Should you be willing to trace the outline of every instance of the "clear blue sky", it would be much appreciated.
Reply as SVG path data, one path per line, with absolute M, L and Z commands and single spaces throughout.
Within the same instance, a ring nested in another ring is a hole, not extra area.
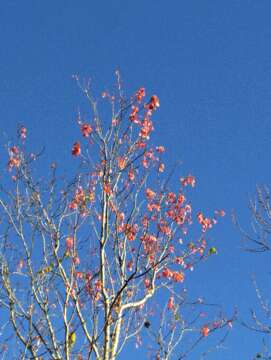
M 76 137 L 75 114 L 83 99 L 71 76 L 76 73 L 84 77 L 90 76 L 98 91 L 111 87 L 115 69 L 120 69 L 128 92 L 145 85 L 149 93 L 158 93 L 162 107 L 155 117 L 155 138 L 167 148 L 168 161 L 172 163 L 177 159 L 183 160 L 182 170 L 184 174 L 192 172 L 198 179 L 198 185 L 193 196 L 195 205 L 208 209 L 224 208 L 228 215 L 213 233 L 219 254 L 205 263 L 194 273 L 189 286 L 194 294 L 203 295 L 211 302 L 221 303 L 229 314 L 236 304 L 244 318 L 255 302 L 255 296 L 249 277 L 252 272 L 257 271 L 262 287 L 269 279 L 270 263 L 266 258 L 249 255 L 241 251 L 238 232 L 231 223 L 230 213 L 234 208 L 245 226 L 249 226 L 248 197 L 254 193 L 256 184 L 270 183 L 271 125 L 271 4 L 270 0 L 253 1 L 245 0 L 212 1 L 180 0 L 133 1 L 47 0 L 2 0 L 0 6 L 0 135 L 2 145 L 14 134 L 17 122 L 25 124 L 35 147 L 46 145 L 46 158 L 62 160 L 65 169 L 69 168 L 70 146 Z M 251 359 L 253 354 L 260 348 L 261 338 L 236 326 L 226 344 L 228 350 L 208 356 L 212 360 L 228 360 Z M 122 358 L 138 359 L 138 353 L 134 352 Z M 190 359 L 199 360 L 196 354 Z

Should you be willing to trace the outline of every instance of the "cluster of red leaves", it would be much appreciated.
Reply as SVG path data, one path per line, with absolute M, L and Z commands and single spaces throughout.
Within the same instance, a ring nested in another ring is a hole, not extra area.
M 203 337 L 207 337 L 209 334 L 210 330 L 208 326 L 209 325 L 204 325 L 201 329 L 201 333 Z
M 159 161 L 159 158 L 156 157 L 153 149 L 151 149 L 147 151 L 146 150 L 143 156 L 143 158 L 141 162 L 143 167 L 143 168 L 148 169 L 151 163 L 153 166 L 156 161 Z
M 194 187 L 196 183 L 196 180 L 194 176 L 190 175 L 189 175 L 184 178 L 180 178 L 181 183 L 184 187 L 188 185 L 191 185 L 189 186 Z
M 18 168 L 21 165 L 20 152 L 18 148 L 19 147 L 14 146 L 10 149 L 9 154 L 8 169 L 11 170 L 14 168 Z
M 21 126 L 20 130 L 19 128 L 19 135 L 22 140 L 25 140 L 27 136 L 27 130 L 24 126 Z
M 71 236 L 70 236 L 66 238 L 66 248 L 67 250 L 71 250 L 73 248 L 74 242 L 74 238 Z
M 73 198 L 68 207 L 72 210 L 79 210 L 81 216 L 86 216 L 88 213 L 87 203 L 93 203 L 95 200 L 95 192 L 92 190 L 87 193 L 85 191 L 82 186 L 78 186 L 76 190 Z
M 118 165 L 119 170 L 124 170 L 126 166 L 126 159 L 124 157 L 120 157 L 117 159 Z
M 145 96 L 145 88 L 141 87 L 136 93 L 136 98 L 139 103 L 140 103 Z
M 101 280 L 94 277 L 90 271 L 86 272 L 78 271 L 78 269 L 75 273 L 75 278 L 76 276 L 77 281 L 83 282 L 83 286 L 86 292 L 92 299 L 95 302 L 100 300 L 102 295 L 101 292 L 102 288 L 102 284 Z M 80 306 L 83 306 L 82 302 Z
M 165 150 L 164 146 L 157 146 L 156 149 L 157 152 L 160 153 L 164 153 L 165 151 Z
M 148 187 L 145 191 L 146 196 L 149 201 L 154 199 L 156 195 L 156 193 L 152 190 L 149 188 Z
M 159 242 L 156 236 L 152 234 L 147 233 L 143 235 L 142 235 L 140 239 L 142 241 L 144 249 L 145 254 L 147 255 L 149 260 L 151 264 L 154 264 L 157 253 L 159 253 L 160 249 Z
M 79 142 L 75 142 L 73 145 L 72 150 L 72 155 L 77 157 L 78 156 L 81 154 L 81 146 Z
M 78 255 L 77 254 L 75 247 L 75 240 L 73 236 L 68 236 L 66 239 L 66 248 L 65 255 L 68 256 L 72 256 L 73 258 L 73 263 L 76 267 L 77 266 L 80 264 L 80 259 Z
M 162 272 L 163 277 L 165 277 L 167 279 L 171 279 L 175 282 L 183 282 L 185 277 L 183 272 L 181 271 L 173 271 L 171 270 L 167 267 L 165 267 Z
M 143 119 L 140 119 L 139 114 L 139 107 L 135 105 L 132 106 L 131 111 L 129 118 L 131 122 L 140 126 L 139 137 L 142 139 L 138 141 L 138 147 L 140 148 L 144 148 L 145 146 L 145 141 L 150 139 L 150 135 L 151 133 L 154 129 L 153 124 L 151 120 L 151 116 L 153 111 L 160 106 L 158 97 L 156 95 L 152 95 L 148 103 L 144 105 L 144 108 L 148 111 L 144 114 Z M 145 91 L 142 87 L 136 94 L 136 99 L 137 99 L 139 103 L 145 95 Z
M 85 280 L 85 289 L 87 293 L 92 299 L 93 301 L 97 301 L 101 299 L 102 281 L 99 279 L 94 280 L 91 273 L 89 271 L 86 275 Z
M 145 117 L 142 122 L 141 124 L 141 128 L 139 134 L 140 137 L 145 140 L 145 139 L 149 140 L 150 136 L 150 134 L 154 129 L 152 121 L 147 117 Z
M 173 295 L 172 297 L 171 295 L 168 301 L 167 306 L 168 310 L 173 310 L 175 306 L 175 303 Z
M 145 106 L 148 110 L 152 111 L 158 109 L 156 108 L 160 107 L 160 103 L 158 97 L 156 95 L 152 95 L 150 99 L 149 104 L 148 102 Z
M 135 172 L 133 168 L 131 166 L 128 172 L 128 177 L 129 181 L 134 181 L 135 179 Z
M 171 192 L 168 196 L 169 200 L 169 205 L 166 215 L 173 221 L 178 225 L 181 226 L 186 223 L 191 223 L 191 217 L 192 209 L 190 204 L 184 204 L 185 200 L 185 199 L 184 195 L 180 192 L 177 197 L 174 193 L 174 195 Z M 173 202 L 173 198 L 174 196 L 174 201 Z
M 90 135 L 93 131 L 93 129 L 90 124 L 86 123 L 85 123 L 81 125 L 81 132 L 84 137 L 89 137 Z
M 213 330 L 217 329 L 223 325 L 223 321 L 219 320 L 220 321 L 215 321 L 209 325 L 207 324 L 203 325 L 200 330 L 200 332 L 203 337 L 207 337 L 210 333 L 211 330 Z M 226 323 L 229 328 L 232 328 L 232 320 L 228 320 Z
M 225 214 L 224 210 L 219 210 L 215 211 L 215 217 L 211 218 L 208 218 L 204 216 L 202 212 L 199 212 L 197 215 L 197 219 L 200 224 L 202 227 L 202 231 L 205 232 L 209 229 L 211 229 L 217 222 L 217 217 L 224 217 L 225 215 Z
M 158 230 L 162 232 L 161 233 L 165 235 L 170 238 L 172 237 L 172 232 L 171 228 L 167 222 L 168 221 L 166 221 L 162 219 L 161 219 L 158 224 Z
M 104 182 L 103 187 L 103 189 L 104 193 L 108 195 L 108 196 L 112 194 L 111 186 L 110 186 L 109 182 Z
M 139 228 L 137 224 L 132 225 L 128 224 L 126 224 L 125 227 L 125 234 L 128 240 L 131 241 L 135 240 L 137 233 Z
M 19 168 L 21 166 L 22 162 L 23 153 L 20 151 L 18 147 L 14 145 L 9 150 L 9 158 L 7 166 L 9 171 L 10 171 L 15 168 Z M 27 136 L 27 131 L 26 127 L 22 126 L 18 129 L 18 137 L 23 143 Z M 33 153 L 32 155 L 31 153 L 30 156 L 33 160 L 34 157 Z M 17 179 L 15 178 L 17 177 L 13 176 L 14 179 Z
M 138 118 L 139 108 L 138 106 L 133 105 L 131 109 L 131 112 L 129 117 L 130 121 L 136 124 L 140 124 L 140 122 Z
M 197 215 L 198 222 L 200 223 L 202 227 L 202 231 L 205 232 L 209 229 L 212 228 L 213 224 L 213 223 L 212 219 L 205 217 L 204 216 L 202 212 L 199 212 Z

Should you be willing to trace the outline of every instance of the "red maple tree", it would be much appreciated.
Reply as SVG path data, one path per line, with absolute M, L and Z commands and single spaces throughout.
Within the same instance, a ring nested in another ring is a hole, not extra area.
M 154 127 L 153 117 L 160 105 L 159 98 L 155 95 L 146 98 L 145 89 L 141 88 L 127 100 L 123 95 L 119 80 L 117 95 L 102 94 L 103 101 L 109 101 L 112 110 L 108 128 L 100 118 L 97 105 L 88 86 L 84 86 L 76 79 L 90 105 L 92 113 L 87 120 L 78 115 L 78 124 L 81 134 L 71 146 L 71 160 L 81 164 L 72 182 L 62 181 L 53 163 L 48 181 L 35 180 L 33 169 L 39 156 L 29 153 L 25 144 L 27 140 L 25 127 L 20 128 L 18 144 L 9 147 L 8 171 L 12 175 L 7 189 L 2 186 L 0 197 L 2 228 L 0 256 L 1 265 L 0 280 L 0 305 L 9 321 L 3 325 L 2 353 L 15 354 L 10 345 L 10 337 L 15 338 L 17 355 L 29 359 L 116 359 L 129 339 L 135 339 L 138 347 L 144 339 L 144 333 L 149 335 L 147 352 L 156 359 L 184 358 L 200 340 L 209 336 L 211 332 L 228 325 L 228 319 L 221 317 L 203 323 L 201 318 L 204 301 L 200 299 L 190 303 L 195 320 L 186 321 L 184 307 L 189 304 L 184 284 L 187 273 L 210 255 L 217 251 L 208 245 L 207 233 L 225 213 L 219 210 L 209 218 L 201 211 L 193 215 L 192 206 L 188 198 L 188 190 L 197 184 L 193 175 L 181 176 L 177 190 L 170 189 L 170 176 L 166 174 L 166 167 L 163 159 L 165 148 L 161 144 L 153 145 L 150 140 Z M 199 234 L 197 240 L 191 241 L 189 231 L 194 217 L 199 224 Z M 193 333 L 195 338 L 186 349 L 178 352 L 177 345 L 181 344 L 186 335 Z

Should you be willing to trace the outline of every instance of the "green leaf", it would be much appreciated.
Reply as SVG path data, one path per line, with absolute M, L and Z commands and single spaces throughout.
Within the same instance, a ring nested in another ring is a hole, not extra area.
M 214 247 L 212 247 L 210 248 L 208 254 L 209 252 L 209 255 L 217 254 L 218 253 L 216 248 Z

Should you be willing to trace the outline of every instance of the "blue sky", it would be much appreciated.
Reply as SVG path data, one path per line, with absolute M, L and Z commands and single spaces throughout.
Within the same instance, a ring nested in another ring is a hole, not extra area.
M 66 1 L 9 0 L 0 3 L 0 136 L 2 145 L 15 133 L 17 123 L 23 123 L 28 129 L 35 148 L 46 145 L 46 159 L 62 161 L 64 170 L 69 171 L 70 146 L 78 135 L 75 120 L 76 112 L 84 100 L 71 76 L 76 73 L 83 77 L 91 77 L 97 92 L 111 87 L 114 81 L 114 70 L 120 69 L 127 92 L 131 92 L 141 86 L 145 86 L 149 94 L 158 93 L 162 107 L 155 116 L 155 140 L 166 147 L 168 163 L 173 163 L 178 159 L 183 161 L 181 172 L 194 174 L 198 180 L 198 185 L 193 195 L 194 205 L 209 210 L 223 207 L 228 215 L 212 234 L 220 254 L 203 264 L 191 277 L 191 292 L 204 296 L 211 302 L 221 303 L 229 315 L 236 304 L 243 317 L 247 316 L 249 308 L 255 306 L 255 295 L 249 277 L 255 271 L 263 288 L 269 279 L 268 259 L 242 252 L 239 233 L 232 224 L 230 214 L 235 210 L 244 226 L 249 227 L 248 198 L 254 194 L 256 184 L 270 184 L 271 123 L 271 29 L 270 20 L 271 4 L 269 0 L 253 1 L 246 0 L 210 1 L 180 0 L 96 1 Z M 260 348 L 261 338 L 244 330 L 236 325 L 226 344 L 228 349 L 218 354 L 209 355 L 209 359 L 231 360 L 236 359 L 249 359 Z M 130 360 L 138 358 L 137 352 L 129 353 Z M 196 354 L 191 359 L 198 359 Z

